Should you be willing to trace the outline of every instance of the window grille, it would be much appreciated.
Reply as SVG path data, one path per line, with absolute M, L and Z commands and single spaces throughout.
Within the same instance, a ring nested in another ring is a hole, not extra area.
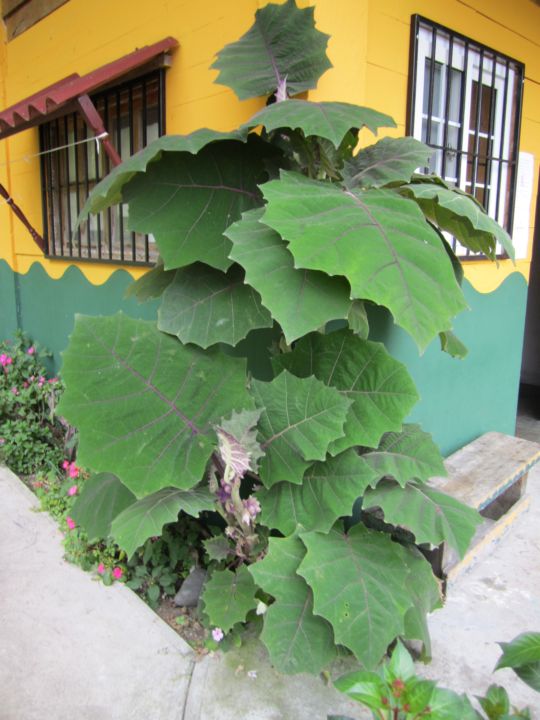
M 524 70 L 523 64 L 416 14 L 412 26 L 412 61 L 409 98 L 409 132 L 435 150 L 429 166 L 423 171 L 437 174 L 451 186 L 458 187 L 474 196 L 490 215 L 508 231 L 512 232 Z M 476 257 L 452 238 L 453 249 L 459 256 Z M 502 255 L 502 249 L 497 247 L 497 254 Z
M 153 264 L 158 254 L 153 236 L 127 231 L 127 206 L 120 204 L 90 217 L 81 226 L 76 227 L 78 217 L 91 190 L 112 169 L 107 154 L 99 150 L 96 142 L 75 143 L 92 137 L 81 115 L 75 112 L 40 125 L 40 142 L 42 152 L 66 145 L 70 147 L 42 155 L 42 173 L 44 232 L 48 257 L 128 264 Z M 164 79 L 162 69 L 145 76 L 134 79 L 92 96 L 92 100 L 102 119 L 112 142 L 123 160 L 141 149 L 164 133 Z

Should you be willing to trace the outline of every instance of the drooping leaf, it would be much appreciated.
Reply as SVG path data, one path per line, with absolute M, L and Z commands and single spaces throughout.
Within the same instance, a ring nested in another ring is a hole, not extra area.
M 382 344 L 364 340 L 346 329 L 326 335 L 313 333 L 297 342 L 293 352 L 276 356 L 274 362 L 275 368 L 284 367 L 297 376 L 302 377 L 313 375 L 326 384 L 335 388 L 352 401 L 344 428 L 345 436 L 331 444 L 330 453 L 336 454 L 354 445 L 376 447 L 384 433 L 393 430 L 401 430 L 403 420 L 410 411 L 418 398 L 418 394 L 405 366 L 390 356 Z
M 183 267 L 199 261 L 225 271 L 232 264 L 228 257 L 232 244 L 223 234 L 227 227 L 241 216 L 241 212 L 263 204 L 257 183 L 264 175 L 263 157 L 267 146 L 256 138 L 250 142 L 226 141 L 208 144 L 195 155 L 188 153 L 166 153 L 149 165 L 146 172 L 137 174 L 123 190 L 124 199 L 129 205 L 129 228 L 134 231 L 154 234 L 166 269 Z
M 125 293 L 126 298 L 134 297 L 140 303 L 160 297 L 173 280 L 175 275 L 175 271 L 165 271 L 161 261 L 152 269 L 129 285 Z
M 220 455 L 224 465 L 232 468 L 235 474 L 241 477 L 248 471 L 256 472 L 259 460 L 264 454 L 257 439 L 257 424 L 261 414 L 261 409 L 255 410 L 244 410 L 239 413 L 233 412 L 230 418 L 224 419 L 216 430 L 218 437 Z
M 357 671 L 340 677 L 334 683 L 335 687 L 341 692 L 345 694 L 352 699 L 373 710 L 385 709 L 388 705 L 383 702 L 383 698 L 387 698 L 389 689 L 384 681 L 376 673 L 367 671 Z
M 466 357 L 468 353 L 468 349 L 452 331 L 446 331 L 439 334 L 441 346 L 441 350 L 447 353 L 451 356 L 458 359 L 462 359 Z
M 345 163 L 343 174 L 344 180 L 348 188 L 363 187 L 380 187 L 396 181 L 408 181 L 418 167 L 425 166 L 433 153 L 432 149 L 411 137 L 401 138 L 383 138 L 374 145 L 363 148 L 349 161 Z
M 404 547 L 393 542 L 388 535 L 370 530 L 359 523 L 350 529 L 348 534 L 335 529 L 328 534 L 314 533 L 302 533 L 301 537 L 307 549 L 307 553 L 298 570 L 313 590 L 315 612 L 328 620 L 333 628 L 336 642 L 349 648 L 367 669 L 373 669 L 381 659 L 391 641 L 404 632 L 404 615 L 414 602 L 406 592 L 406 583 L 409 572 L 405 559 L 407 551 Z
M 269 652 L 272 663 L 282 671 L 291 674 L 303 672 L 318 673 L 335 658 L 335 648 L 331 626 L 324 619 L 313 614 L 313 595 L 305 580 L 297 574 L 298 567 L 305 553 L 305 549 L 301 541 L 295 537 L 287 538 L 270 538 L 268 552 L 263 560 L 250 566 L 249 570 L 257 585 L 276 599 L 266 612 L 264 618 L 264 626 L 261 638 Z
M 234 548 L 231 543 L 225 535 L 219 535 L 203 541 L 203 544 L 210 560 L 214 560 L 221 561 L 234 554 Z
M 488 687 L 488 689 L 485 697 L 479 697 L 478 699 L 481 706 L 490 719 L 493 718 L 497 720 L 501 718 L 510 711 L 510 703 L 508 695 L 506 691 L 503 687 L 493 684 Z
M 269 94 L 283 87 L 285 81 L 288 95 L 294 95 L 309 89 L 316 87 L 319 78 L 331 65 L 326 54 L 326 48 L 329 36 L 315 29 L 314 24 L 313 7 L 299 9 L 293 0 L 288 0 L 283 4 L 270 4 L 256 11 L 254 25 L 239 40 L 224 47 L 211 67 L 220 71 L 215 82 L 231 87 L 240 100 Z
M 248 285 L 244 284 L 243 273 L 238 266 L 233 266 L 226 274 L 201 263 L 196 263 L 188 267 L 177 270 L 173 280 L 164 292 L 161 306 L 158 313 L 158 329 L 176 336 L 184 343 L 193 343 L 204 348 L 220 342 L 234 346 L 248 334 L 252 329 L 272 326 L 273 322 L 269 311 L 261 305 L 260 295 Z
M 261 125 L 269 131 L 284 127 L 302 130 L 305 136 L 318 136 L 331 141 L 335 148 L 339 147 L 347 133 L 352 128 L 360 129 L 366 127 L 376 134 L 379 127 L 396 127 L 394 120 L 389 116 L 371 109 L 348 103 L 338 102 L 316 102 L 301 100 L 286 100 L 268 106 L 260 111 L 247 122 L 244 127 L 251 128 Z M 415 164 L 408 176 L 402 176 L 398 179 L 409 179 L 412 173 L 419 165 Z
M 111 523 L 116 516 L 136 501 L 136 497 L 116 476 L 110 473 L 99 473 L 91 476 L 84 484 L 71 510 L 71 516 L 79 526 L 81 526 L 87 535 L 90 543 L 107 538 L 110 533 Z
M 301 379 L 284 370 L 271 383 L 252 381 L 252 392 L 257 406 L 262 409 L 259 425 L 261 446 L 265 454 L 260 465 L 260 476 L 263 483 L 268 488 L 279 482 L 284 481 L 301 484 L 304 472 L 313 460 L 324 460 L 329 444 L 343 434 L 343 426 L 351 401 L 333 388 L 328 387 L 314 377 Z
M 229 140 L 246 141 L 247 133 L 241 129 L 230 132 L 222 132 L 203 128 L 187 135 L 165 135 L 152 142 L 140 151 L 116 167 L 92 189 L 79 218 L 79 223 L 85 220 L 90 213 L 97 213 L 109 207 L 122 201 L 122 189 L 136 174 L 146 172 L 150 164 L 159 159 L 164 152 L 184 152 L 195 154 L 205 146 L 217 141 Z
M 540 692 L 540 632 L 527 632 L 519 635 L 508 643 L 499 643 L 503 651 L 503 653 L 496 666 L 495 670 L 508 667 L 512 668 L 520 678 L 532 688 Z
M 464 556 L 477 527 L 483 520 L 477 511 L 461 503 L 455 499 L 428 486 L 412 482 L 403 487 L 392 481 L 381 481 L 374 490 L 368 489 L 364 496 L 363 508 L 379 507 L 383 510 L 386 522 L 406 529 L 413 533 L 418 543 L 428 543 L 436 545 L 446 542 L 457 550 L 461 558 Z
M 423 646 L 421 656 L 424 661 L 431 659 L 431 643 L 427 615 L 436 609 L 442 606 L 442 591 L 440 583 L 434 575 L 431 566 L 422 554 L 414 548 L 410 547 L 405 561 L 409 569 L 406 588 L 412 599 L 414 605 L 405 613 L 403 638 L 421 641 Z
M 307 333 L 323 326 L 329 320 L 346 318 L 351 305 L 349 284 L 342 278 L 332 278 L 320 272 L 309 270 L 295 269 L 294 260 L 285 243 L 276 232 L 259 221 L 264 211 L 260 208 L 244 213 L 242 220 L 229 227 L 225 234 L 234 243 L 229 257 L 244 267 L 247 281 L 261 294 L 262 301 L 282 328 L 286 339 L 290 343 Z
M 217 349 L 204 351 L 192 346 L 182 346 L 177 340 L 158 331 L 154 323 L 131 319 L 120 313 L 111 317 L 79 317 L 67 351 L 64 355 L 63 376 L 67 386 L 58 411 L 80 430 L 79 461 L 87 467 L 115 473 L 138 498 L 166 487 L 191 488 L 201 480 L 208 460 L 216 443 L 213 426 L 231 411 L 252 408 L 252 401 L 245 387 L 245 360 L 224 355 Z
M 365 303 L 359 300 L 355 300 L 351 305 L 348 316 L 348 323 L 351 330 L 362 339 L 367 340 L 369 335 L 369 321 L 366 310 Z
M 423 431 L 419 425 L 413 424 L 405 424 L 401 432 L 385 433 L 377 449 L 368 453 L 363 456 L 378 477 L 391 476 L 401 485 L 405 486 L 408 481 L 415 479 L 425 483 L 432 477 L 446 476 L 447 474 L 440 451 L 432 439 L 431 435 Z
M 206 612 L 209 617 L 211 624 L 220 628 L 226 633 L 237 623 L 244 622 L 249 611 L 255 608 L 257 604 L 255 594 L 257 589 L 252 576 L 244 564 L 235 571 L 226 569 L 213 571 L 210 578 L 205 584 L 202 596 Z
M 325 533 L 329 531 L 339 517 L 351 515 L 354 503 L 374 480 L 374 474 L 355 450 L 350 449 L 334 458 L 329 458 L 326 462 L 316 463 L 306 471 L 301 485 L 282 482 L 272 486 L 270 490 L 262 490 L 257 493 L 262 509 L 260 521 L 270 528 L 277 529 L 285 535 L 293 534 L 297 528 L 309 531 L 314 530 Z
M 389 309 L 397 323 L 411 334 L 421 350 L 440 332 L 451 326 L 453 317 L 467 307 L 461 290 L 455 279 L 451 264 L 438 235 L 429 225 L 416 205 L 390 190 L 372 189 L 365 191 L 345 190 L 334 184 L 312 180 L 296 173 L 282 170 L 280 179 L 267 182 L 262 189 L 268 203 L 262 220 L 289 242 L 289 248 L 295 259 L 295 266 L 322 271 L 332 275 L 343 275 L 350 281 L 353 298 L 370 300 Z
M 478 202 L 473 198 L 460 190 L 443 187 L 439 184 L 420 181 L 401 186 L 398 190 L 401 194 L 412 198 L 416 201 L 426 216 L 444 230 L 451 233 L 460 243 L 474 252 L 481 252 L 492 258 L 495 258 L 496 243 L 499 243 L 510 258 L 514 259 L 514 250 L 510 236 L 496 221 L 489 217 Z
M 447 689 L 435 687 L 430 700 L 430 712 L 426 717 L 430 720 L 461 720 L 479 720 L 479 717 L 471 704 L 470 700 L 464 695 L 459 695 L 453 691 Z
M 129 558 L 149 537 L 161 536 L 164 525 L 176 521 L 180 510 L 194 517 L 198 517 L 200 512 L 215 509 L 215 500 L 207 488 L 198 488 L 185 491 L 174 488 L 164 488 L 135 502 L 115 517 L 111 526 L 111 533 L 116 543 L 126 551 Z

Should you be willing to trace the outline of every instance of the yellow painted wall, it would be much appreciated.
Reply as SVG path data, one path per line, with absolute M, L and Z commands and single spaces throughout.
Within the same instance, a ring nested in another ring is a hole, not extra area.
M 8 44 L 0 36 L 0 101 L 2 109 L 73 72 L 86 73 L 135 49 L 173 34 L 180 44 L 167 75 L 167 133 L 186 133 L 203 126 L 229 130 L 248 118 L 263 102 L 258 100 L 239 102 L 228 88 L 212 83 L 217 73 L 208 69 L 216 53 L 224 44 L 235 40 L 250 27 L 255 10 L 266 3 L 262 0 L 137 0 L 72 0 Z M 410 17 L 416 12 L 526 63 L 521 150 L 534 154 L 537 179 L 540 155 L 540 8 L 528 0 L 431 0 L 305 0 L 301 5 L 314 4 L 318 27 L 332 36 L 328 50 L 334 67 L 322 77 L 318 89 L 309 95 L 314 99 L 337 99 L 367 105 L 394 116 L 399 128 L 389 134 L 403 134 L 405 127 L 409 57 Z M 38 160 L 24 157 L 38 152 L 38 131 L 30 130 L 0 142 L 0 181 L 6 185 L 38 231 L 42 226 Z M 38 259 L 53 278 L 63 275 L 68 263 L 43 260 L 24 227 L 0 204 L 0 257 L 23 273 Z M 498 269 L 490 264 L 476 261 L 467 263 L 466 274 L 476 288 L 485 292 L 491 290 L 516 268 L 507 260 Z M 116 268 L 109 265 L 81 264 L 81 269 L 92 283 L 103 283 Z M 528 277 L 530 260 L 518 262 L 517 269 Z M 129 269 L 135 277 L 144 271 Z M 361 141 L 372 142 L 367 133 Z M 531 238 L 533 218 L 531 209 Z

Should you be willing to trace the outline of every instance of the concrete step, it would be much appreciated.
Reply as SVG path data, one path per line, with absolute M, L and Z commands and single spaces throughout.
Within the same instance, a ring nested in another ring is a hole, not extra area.
M 446 584 L 451 583 L 480 556 L 489 551 L 490 547 L 502 537 L 520 515 L 529 508 L 530 501 L 525 492 L 529 470 L 540 460 L 540 444 L 516 437 L 496 432 L 491 432 L 483 435 L 448 457 L 445 462 L 448 476 L 430 480 L 431 486 L 478 510 L 485 520 L 479 527 L 464 558 L 460 559 L 454 549 L 444 544 L 432 554 L 432 563 L 436 572 Z

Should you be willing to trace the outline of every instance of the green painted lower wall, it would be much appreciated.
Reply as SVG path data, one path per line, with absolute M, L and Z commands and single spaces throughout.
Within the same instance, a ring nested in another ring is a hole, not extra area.
M 495 430 L 509 434 L 514 434 L 523 340 L 524 320 L 527 296 L 527 283 L 519 272 L 507 278 L 495 292 L 480 295 L 465 281 L 464 290 L 471 311 L 463 313 L 456 319 L 454 331 L 470 350 L 465 360 L 456 360 L 441 352 L 438 341 L 433 342 L 421 358 L 413 342 L 401 329 L 394 326 L 390 314 L 377 308 L 371 315 L 372 338 L 383 341 L 394 356 L 406 364 L 417 385 L 421 398 L 409 419 L 420 424 L 431 433 L 445 456 L 485 432 Z M 141 304 L 123 298 L 132 277 L 125 271 L 116 271 L 104 285 L 96 286 L 89 283 L 77 267 L 70 267 L 59 281 L 50 278 L 40 264 L 35 264 L 26 275 L 15 274 L 4 261 L 0 261 L 0 338 L 10 338 L 18 326 L 53 353 L 52 368 L 55 372 L 61 365 L 60 353 L 67 345 L 76 314 L 109 315 L 121 310 L 134 317 L 152 319 L 156 317 L 158 301 Z M 261 363 L 272 340 L 270 331 L 262 331 L 251 339 L 249 353 L 261 367 L 251 369 L 258 376 L 265 377 L 265 369 Z M 240 355 L 247 351 L 239 347 Z

